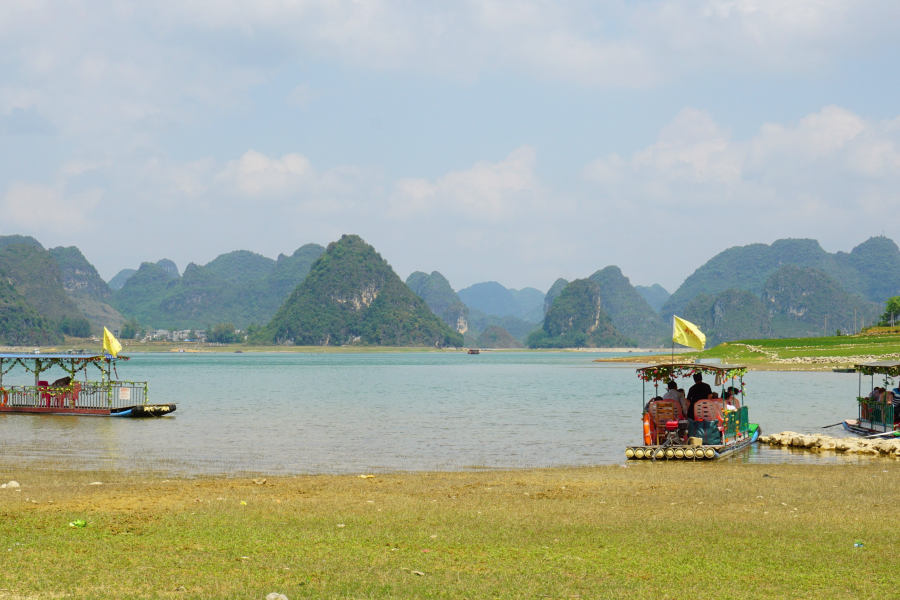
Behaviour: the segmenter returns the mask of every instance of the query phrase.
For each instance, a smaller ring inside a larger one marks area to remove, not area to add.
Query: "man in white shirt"
[[[682,414],[686,418],[688,407],[685,397],[677,389],[677,385],[675,381],[669,381],[667,385],[667,391],[663,396],[663,400],[677,400],[682,408]]]

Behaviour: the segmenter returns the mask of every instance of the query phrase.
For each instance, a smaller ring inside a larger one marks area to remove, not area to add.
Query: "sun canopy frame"
[[[80,372],[85,372],[91,366],[96,367],[103,375],[108,377],[110,366],[118,361],[127,361],[130,357],[123,356],[113,357],[109,355],[46,354],[0,354],[0,383],[2,383],[2,377],[8,373],[17,366],[23,367],[26,371],[34,374],[36,382],[40,379],[40,374],[56,366],[60,367],[73,378]]]
[[[636,370],[639,378],[644,382],[670,380],[692,376],[696,373],[706,373],[720,376],[722,380],[743,377],[747,372],[747,366],[736,365],[689,363],[677,363],[675,364],[662,364],[643,367]]]
[[[882,374],[894,377],[900,376],[900,361],[893,360],[895,361],[877,361],[866,363],[857,364],[855,367],[860,374],[867,375]]]

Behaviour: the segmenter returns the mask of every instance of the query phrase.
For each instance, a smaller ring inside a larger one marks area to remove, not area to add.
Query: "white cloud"
[[[593,210],[616,222],[631,223],[647,233],[646,243],[671,247],[682,259],[694,255],[694,267],[725,247],[786,237],[814,237],[832,249],[835,241],[851,239],[859,243],[869,235],[881,233],[885,217],[900,209],[900,134],[891,122],[869,121],[844,108],[828,106],[791,124],[767,123],[751,139],[735,140],[705,112],[687,108],[661,132],[658,141],[624,159],[616,155],[596,160],[585,167],[584,176],[595,188]],[[622,266],[639,275],[638,281],[650,282],[652,268],[627,258]]]
[[[86,224],[88,214],[100,201],[101,194],[100,190],[90,190],[73,194],[66,194],[62,186],[52,186],[23,182],[15,182],[9,188],[2,201],[2,209],[6,219],[19,226],[39,230],[62,231],[72,231]]]
[[[513,216],[518,212],[534,210],[543,190],[534,171],[536,148],[524,146],[512,152],[506,159],[496,163],[480,162],[465,170],[450,172],[433,182],[419,178],[406,178],[398,181],[391,202],[391,212],[395,217],[410,218],[427,214],[457,215],[473,219],[485,219],[495,221]]]

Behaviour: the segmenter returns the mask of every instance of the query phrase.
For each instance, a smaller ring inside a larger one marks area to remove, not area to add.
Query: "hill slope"
[[[601,307],[601,287],[592,279],[577,279],[568,284],[555,300],[545,316],[542,328],[528,335],[527,346],[533,348],[619,347],[634,347],[635,343],[617,331],[610,318]]]
[[[770,316],[773,333],[777,337],[812,337],[833,334],[837,328],[844,332],[853,331],[855,307],[859,324],[865,319],[872,319],[881,313],[881,307],[846,291],[837,281],[818,269],[786,265],[774,273],[765,284],[762,295],[762,300]]]
[[[516,339],[507,331],[503,328],[498,326],[488,326],[478,337],[474,344],[474,347],[481,348],[511,349],[518,348],[524,348],[523,344]]]
[[[429,274],[417,271],[408,276],[406,283],[415,294],[422,298],[431,310],[449,326],[461,334],[465,334],[469,330],[468,317],[469,310],[452,288],[448,280],[440,273],[436,271]]]
[[[590,278],[600,286],[602,307],[609,316],[618,331],[628,338],[634,340],[642,346],[657,347],[664,343],[668,337],[670,329],[661,318],[631,284],[628,278],[624,276],[617,266],[610,266],[591,275]]]
[[[90,264],[77,247],[54,247],[49,251],[59,266],[62,278],[63,289],[89,321],[93,332],[99,334],[104,326],[113,330],[121,328],[124,320],[121,314],[108,303],[112,293],[106,282],[102,280],[95,268]]]
[[[288,256],[283,254],[275,261],[247,251],[239,251],[219,256],[205,266],[189,264],[181,276],[172,276],[171,260],[143,264],[112,297],[112,304],[122,312],[137,319],[141,324],[165,329],[202,329],[210,325],[229,322],[242,329],[252,324],[265,324],[273,317],[286,298],[306,276],[313,261],[325,250],[317,244],[307,244]]]
[[[755,244],[730,248],[718,254],[694,272],[666,302],[661,311],[665,319],[682,310],[693,297],[701,293],[715,295],[727,289],[742,289],[760,295],[769,277],[784,265],[815,268],[829,276],[850,292],[874,302],[881,303],[891,296],[900,294],[900,248],[890,239],[882,236],[871,238],[848,253],[841,252],[830,254],[823,250],[817,241],[808,239],[790,239],[778,240],[771,245]]]
[[[660,312],[663,306],[670,296],[671,294],[664,288],[658,284],[654,284],[651,286],[634,286],[635,289],[656,312]]]
[[[111,290],[116,291],[122,288],[126,282],[137,270],[135,269],[121,269],[114,277],[109,280],[108,285]]]
[[[38,314],[4,277],[0,277],[0,345],[19,346],[42,346],[63,343],[63,335],[58,331],[57,324]]]
[[[535,288],[525,288],[521,290],[507,289],[496,281],[475,284],[458,292],[459,298],[471,309],[476,309],[488,315],[505,316],[513,316],[533,322],[540,322],[543,312],[543,303],[545,295]]]
[[[40,245],[26,244],[6,245],[0,249],[0,276],[4,277],[12,284],[16,291],[36,313],[53,321],[65,332],[71,335],[83,336],[90,334],[90,324],[74,302],[65,292],[60,268],[53,256]]]
[[[339,241],[330,243],[323,255],[314,263],[307,278],[296,289],[261,333],[260,338],[270,342],[303,345],[331,345],[354,344],[397,346],[424,346],[431,347],[462,346],[462,335],[451,329],[429,309],[425,302],[406,285],[373,247],[356,235],[344,235]]]
[[[747,339],[759,339],[771,337],[773,333],[766,305],[755,295],[748,291],[731,289],[714,296],[699,293],[684,309],[681,316],[699,327],[707,337],[706,349],[725,342]]]
[[[543,312],[545,316],[556,297],[565,289],[569,282],[562,278],[558,278],[548,291],[545,296],[543,304]]]

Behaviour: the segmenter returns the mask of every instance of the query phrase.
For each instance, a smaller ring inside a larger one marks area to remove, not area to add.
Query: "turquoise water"
[[[150,381],[150,402],[179,404],[173,416],[154,420],[61,416],[0,415],[3,457],[14,460],[63,459],[74,467],[148,468],[183,473],[287,473],[530,467],[622,463],[625,444],[639,443],[642,383],[635,376],[635,366],[593,363],[600,353],[467,353],[294,354],[226,354],[136,355],[118,368],[121,379]],[[746,379],[751,420],[760,424],[764,432],[784,431],[821,432],[821,427],[855,416],[858,376],[825,372],[751,372]],[[835,460],[802,453],[755,447],[737,461]],[[4,378],[5,383],[29,383],[25,374],[14,372]],[[827,432],[844,435],[839,427]]]

